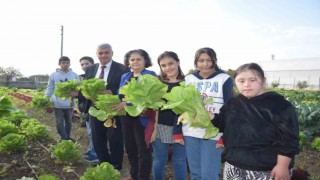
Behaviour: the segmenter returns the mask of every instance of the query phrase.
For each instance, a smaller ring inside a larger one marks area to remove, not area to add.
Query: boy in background
[[[59,58],[59,64],[60,68],[56,68],[56,72],[54,72],[50,75],[45,95],[46,96],[51,98],[51,101],[54,105],[54,110],[56,127],[59,135],[60,135],[62,141],[63,140],[72,140],[74,143],[75,141],[74,139],[70,137],[72,127],[72,123],[71,120],[73,115],[74,107],[75,107],[71,100],[71,98],[77,97],[76,96],[76,94],[72,93],[68,94],[72,97],[65,100],[60,99],[60,98],[55,96],[54,93],[55,89],[55,85],[63,82],[72,80],[76,79],[80,81],[79,77],[76,73],[71,70],[70,65],[70,60],[67,56],[63,56]]]

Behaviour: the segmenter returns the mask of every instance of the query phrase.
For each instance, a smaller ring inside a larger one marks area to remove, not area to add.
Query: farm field
[[[45,106],[35,107],[32,103],[33,98],[39,95],[39,92],[32,90],[16,90],[8,90],[11,92],[5,96],[10,98],[14,107],[19,109],[26,114],[28,119],[35,119],[48,128],[48,135],[44,138],[32,138],[26,137],[27,141],[24,149],[19,151],[1,152],[0,146],[0,179],[11,180],[26,177],[37,179],[42,175],[52,175],[61,179],[80,179],[90,165],[84,161],[79,160],[75,163],[57,164],[52,157],[52,151],[50,147],[57,144],[59,140],[54,123],[54,116],[51,110]],[[300,131],[303,136],[301,143],[301,151],[295,160],[295,174],[304,173],[308,172],[310,174],[309,179],[314,180],[320,180],[320,152],[316,150],[310,145],[315,136],[320,136],[320,91],[296,91],[276,90],[280,93],[287,97],[297,109],[299,114]],[[88,145],[88,141],[86,132],[86,128],[81,127],[81,121],[78,115],[73,117],[73,124],[72,137],[78,142],[81,153],[86,152]],[[120,173],[121,178],[125,177],[129,175],[129,167],[126,155],[123,164],[123,169]],[[170,162],[166,169],[166,179],[173,179],[173,172]],[[18,119],[20,115],[16,115],[13,119]],[[0,126],[0,138],[2,138],[1,131],[1,123]],[[0,121],[4,118],[0,116]],[[7,93],[8,89],[3,90]],[[296,179],[302,179],[297,176]]]

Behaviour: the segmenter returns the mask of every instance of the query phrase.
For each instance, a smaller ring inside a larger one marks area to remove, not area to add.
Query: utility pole
[[[63,56],[63,29],[64,31],[63,27],[64,28],[62,24],[61,26],[61,56]]]

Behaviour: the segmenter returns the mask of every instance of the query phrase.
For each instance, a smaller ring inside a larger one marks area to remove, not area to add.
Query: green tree
[[[15,67],[10,67],[6,68],[0,67],[0,79],[6,81],[4,82],[8,82],[10,81],[14,78],[22,77],[22,76],[21,72],[17,69],[13,68]]]
[[[186,76],[195,72],[197,69],[190,69],[187,73],[187,74],[184,75]]]
[[[230,69],[229,68],[226,72],[230,77],[234,78],[235,72],[234,70]]]
[[[277,88],[280,84],[280,82],[278,81],[273,81],[271,84],[272,88]]]

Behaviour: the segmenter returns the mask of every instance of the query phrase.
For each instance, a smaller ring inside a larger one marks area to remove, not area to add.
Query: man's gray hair
[[[111,45],[107,43],[102,43],[104,44],[101,44],[97,46],[97,50],[102,49],[106,49],[107,48],[112,50],[112,49]]]

